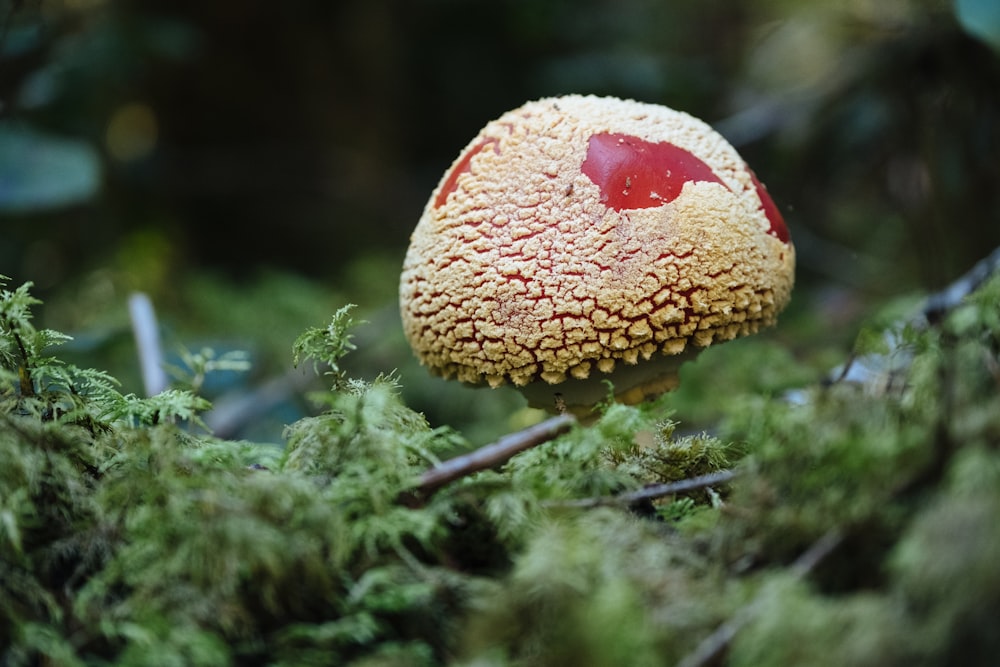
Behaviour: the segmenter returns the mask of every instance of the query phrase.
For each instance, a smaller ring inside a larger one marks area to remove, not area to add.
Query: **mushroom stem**
[[[480,471],[504,463],[519,453],[548,441],[569,430],[577,420],[570,414],[561,414],[514,433],[504,436],[495,442],[484,446],[470,453],[450,459],[424,472],[419,479],[416,487],[404,493],[400,501],[408,505],[417,505],[443,486],[453,481]]]
[[[618,363],[610,373],[595,373],[586,379],[555,385],[539,380],[517,388],[527,398],[529,406],[555,412],[571,412],[584,421],[593,416],[593,407],[613,394],[614,401],[628,405],[634,405],[673,390],[679,385],[679,370],[683,362],[694,360],[703,348],[692,345],[680,353],[673,355],[659,354],[638,364]]]

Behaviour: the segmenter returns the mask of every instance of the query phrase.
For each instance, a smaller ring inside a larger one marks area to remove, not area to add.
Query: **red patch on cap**
[[[448,196],[457,189],[457,183],[460,176],[471,171],[471,160],[478,154],[485,150],[492,148],[496,155],[500,153],[497,139],[488,138],[481,141],[469,149],[455,165],[443,183],[440,190],[435,199],[434,204],[435,208],[439,207],[445,203]]]
[[[753,170],[747,167],[758,195],[761,201],[761,207],[770,223],[769,233],[776,237],[781,241],[786,244],[790,242],[790,235],[786,225],[780,212],[767,191],[766,187],[759,180]]]
[[[664,205],[679,196],[685,183],[695,181],[723,183],[709,166],[689,151],[667,142],[653,143],[634,136],[616,133],[601,133],[590,136],[586,157],[580,170],[601,189],[601,202],[614,210],[650,208]]]

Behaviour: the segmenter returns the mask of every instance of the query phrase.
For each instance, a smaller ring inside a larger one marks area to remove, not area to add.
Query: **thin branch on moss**
[[[165,370],[157,320],[153,304],[146,294],[137,292],[130,295],[128,299],[128,308],[135,340],[144,389],[146,396],[155,396],[167,388],[168,382]]]
[[[651,485],[634,491],[614,495],[552,502],[551,506],[579,508],[587,509],[602,506],[610,506],[629,505],[642,501],[651,500],[670,495],[692,491],[729,482],[737,476],[738,472],[734,470],[723,470],[679,481]]]
[[[699,643],[695,650],[688,654],[678,663],[678,667],[703,667],[704,665],[717,664],[719,659],[735,637],[756,615],[772,591],[771,587],[765,586],[750,602],[738,610],[735,614]],[[793,579],[798,580],[805,578],[831,553],[843,542],[843,536],[838,529],[834,528],[825,533],[794,561],[789,570]]]
[[[517,454],[521,452],[551,440],[570,429],[577,421],[571,414],[561,414],[522,430],[505,436],[468,454],[456,457],[431,468],[422,474],[416,487],[405,494],[401,501],[407,504],[417,503],[448,483],[472,474],[504,463]]]
[[[929,325],[938,322],[950,311],[957,307],[961,301],[989,279],[994,274],[1000,271],[1000,247],[998,247],[964,274],[943,289],[931,295],[926,299],[922,312],[923,317]]]
[[[847,382],[870,385],[887,380],[883,376],[893,374],[886,366],[885,360],[899,349],[904,339],[900,333],[908,327],[920,331],[939,324],[971,294],[992,276],[1000,271],[1000,246],[961,276],[942,289],[928,296],[919,311],[883,334],[888,351],[878,354],[859,354],[854,351],[828,381],[832,384]],[[894,369],[896,373],[908,364],[900,360],[901,367]]]
[[[290,397],[307,389],[314,377],[300,368],[293,368],[281,375],[270,379],[260,384],[251,391],[237,395],[223,396],[214,401],[212,409],[204,416],[204,420],[216,438],[232,438],[249,423],[259,417],[261,413],[271,409]]]

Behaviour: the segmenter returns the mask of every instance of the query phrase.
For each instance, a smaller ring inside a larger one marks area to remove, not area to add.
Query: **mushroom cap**
[[[489,123],[461,153],[432,194],[413,233],[401,275],[400,302],[404,331],[417,357],[436,374],[494,387],[507,382],[545,393],[548,385],[560,383],[559,393],[585,386],[583,404],[607,395],[601,379],[613,379],[617,393],[637,401],[676,385],[676,365],[713,342],[733,339],[772,324],[789,299],[793,283],[794,250],[782,218],[770,197],[735,149],[705,123],[685,113],[661,106],[614,98],[573,95],[530,102]]]

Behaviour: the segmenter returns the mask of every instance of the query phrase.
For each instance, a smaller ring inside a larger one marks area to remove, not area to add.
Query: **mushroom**
[[[782,217],[763,186],[732,146],[700,119],[665,107],[617,98],[573,95],[532,101],[489,123],[459,156],[434,190],[412,235],[401,276],[400,303],[404,331],[418,359],[434,373],[470,384],[516,385],[535,407],[565,406],[580,414],[608,396],[610,379],[616,400],[634,404],[676,387],[678,366],[712,343],[734,339],[773,324],[790,297],[794,275],[794,249]]]

